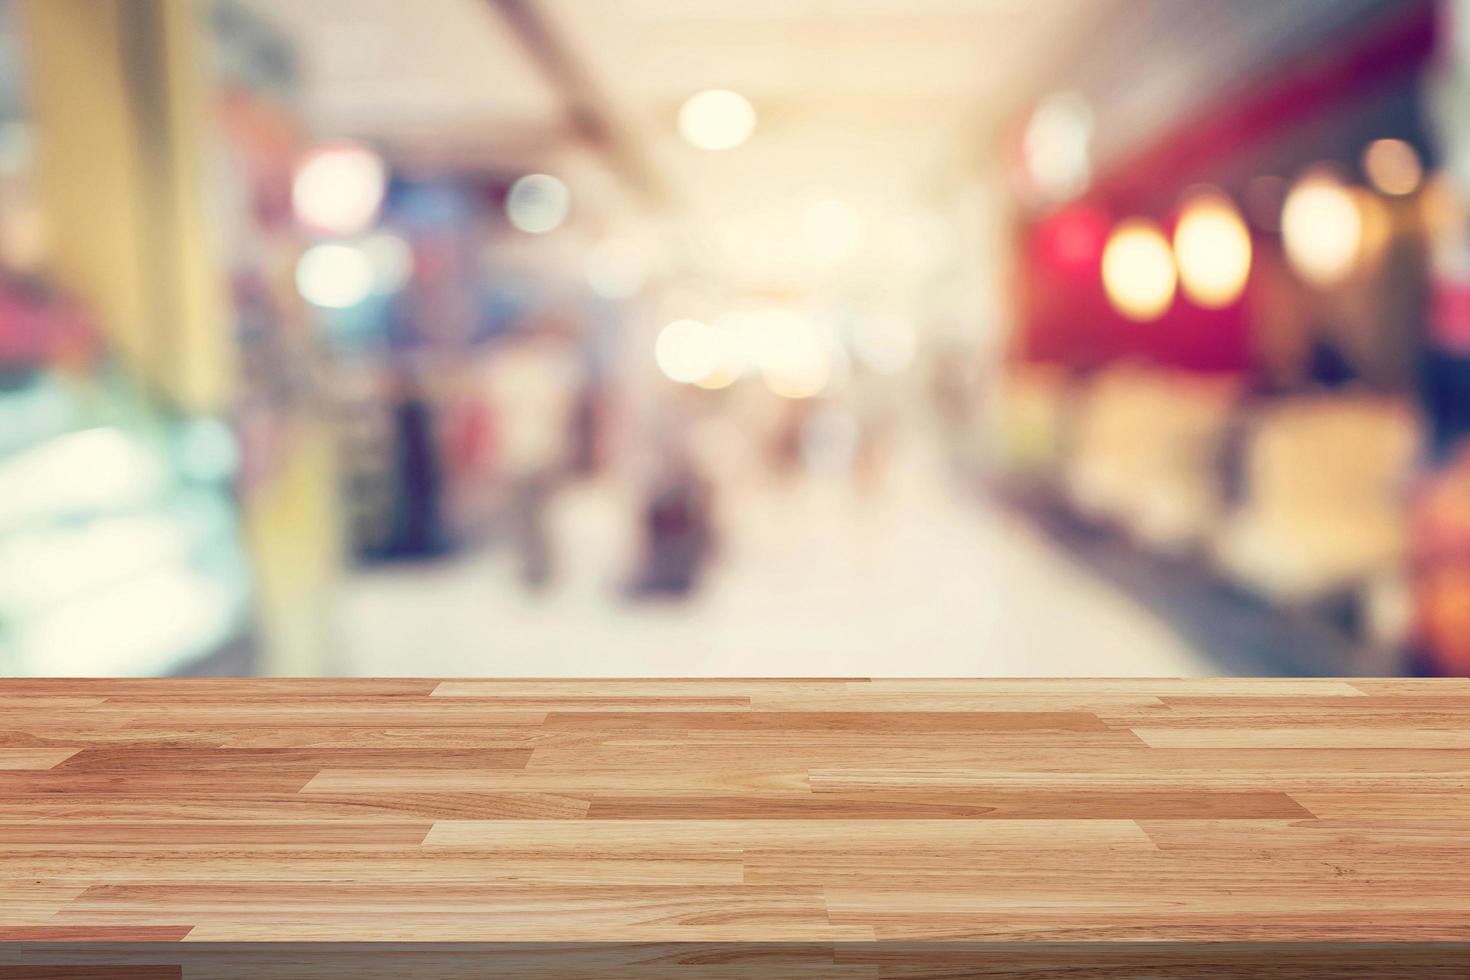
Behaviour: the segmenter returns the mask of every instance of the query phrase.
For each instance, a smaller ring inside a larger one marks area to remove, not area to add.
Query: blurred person
[[[497,468],[508,493],[506,510],[519,559],[522,584],[530,591],[539,591],[549,585],[554,575],[554,554],[547,519],[554,492],[566,473],[579,383],[577,364],[569,339],[551,323],[540,323],[508,339],[490,360],[486,389],[492,417]]]
[[[1360,373],[1340,343],[1325,330],[1317,330],[1310,343],[1307,362],[1307,379],[1309,383],[1327,390],[1336,390],[1344,388],[1360,380]]]
[[[776,422],[770,432],[767,447],[767,457],[770,471],[779,479],[788,480],[801,473],[803,461],[803,433],[808,421],[814,410],[809,399],[794,400],[780,399]]]
[[[649,419],[646,441],[649,471],[642,493],[638,521],[640,544],[638,563],[626,590],[632,599],[685,597],[696,588],[714,550],[713,485],[706,475],[715,461],[707,458],[712,445],[730,446],[727,438],[721,438],[718,414],[701,415],[696,400],[687,398],[688,392],[674,392]]]
[[[431,556],[444,550],[445,538],[440,506],[443,483],[435,437],[434,412],[418,380],[409,370],[400,368],[393,378],[393,450],[395,455],[393,516],[388,548],[390,554],[403,557]]]
[[[853,485],[861,497],[870,498],[877,496],[883,485],[892,460],[896,454],[900,393],[894,379],[869,376],[853,386],[853,408],[858,424],[858,437],[852,464]]]
[[[976,428],[980,405],[980,392],[976,357],[964,344],[951,341],[938,350],[928,378],[930,394],[949,461],[954,467],[963,467],[971,462],[976,443]]]
[[[714,540],[711,515],[713,491],[686,450],[676,449],[665,454],[659,462],[655,476],[650,485],[642,517],[644,541],[643,562],[633,584],[632,593],[635,597],[683,597],[694,590],[713,551]]]
[[[815,474],[836,477],[849,477],[853,472],[861,436],[859,419],[856,414],[839,403],[833,403],[824,406],[808,417],[801,433],[801,445],[802,457],[807,470]]]

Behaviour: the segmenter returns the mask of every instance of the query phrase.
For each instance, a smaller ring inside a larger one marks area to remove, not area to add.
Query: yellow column
[[[53,272],[60,284],[88,301],[117,352],[140,378],[187,410],[217,410],[229,402],[233,347],[227,317],[223,266],[208,230],[205,191],[205,88],[198,63],[201,5],[185,0],[25,0],[22,8],[43,202],[50,224]]]

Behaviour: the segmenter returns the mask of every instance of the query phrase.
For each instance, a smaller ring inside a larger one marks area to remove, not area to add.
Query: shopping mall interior
[[[1470,1],[1437,0],[0,0],[0,676],[329,675],[507,677],[1465,676],[1470,656]]]

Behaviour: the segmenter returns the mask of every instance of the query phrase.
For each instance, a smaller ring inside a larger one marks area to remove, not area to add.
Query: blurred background
[[[0,675],[338,674],[539,676],[1228,675],[1470,674],[1470,1],[1421,0],[0,0]]]

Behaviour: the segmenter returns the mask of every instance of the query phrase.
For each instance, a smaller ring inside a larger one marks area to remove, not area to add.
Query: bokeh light
[[[570,191],[562,181],[551,175],[538,173],[524,176],[514,182],[508,192],[505,204],[506,217],[517,230],[532,234],[543,234],[558,228],[566,219],[570,206]]]
[[[1327,171],[1315,171],[1304,176],[1289,192],[1283,208],[1281,223],[1285,250],[1291,265],[1302,278],[1317,286],[1330,286],[1343,280],[1352,270],[1358,258],[1363,234],[1363,218],[1353,194],[1341,181]]]
[[[1239,212],[1229,198],[1217,191],[1202,191],[1188,198],[1175,230],[1174,247],[1180,283],[1186,295],[1200,306],[1212,309],[1222,308],[1236,301],[1243,291],[1251,268],[1252,246],[1249,232]]]
[[[757,123],[757,116],[754,108],[746,98],[735,92],[723,89],[712,89],[699,92],[687,99],[679,110],[677,124],[681,135],[691,146],[710,151],[731,149],[745,143],[753,133]]]
[[[1419,217],[1428,232],[1432,243],[1441,248],[1448,246],[1451,250],[1465,237],[1466,229],[1470,227],[1470,202],[1457,188],[1455,180],[1449,172],[1443,170],[1430,175],[1424,183],[1423,190],[1416,202]]]
[[[738,314],[726,314],[711,324],[717,355],[713,368],[694,383],[700,387],[711,390],[728,387],[742,376],[748,366],[747,337],[743,326],[746,320]]]
[[[349,308],[363,301],[372,292],[374,285],[374,272],[372,262],[362,249],[350,245],[330,243],[316,245],[306,250],[297,262],[295,273],[296,283],[301,296],[317,307],[337,309]]]
[[[800,399],[816,396],[827,387],[832,378],[833,366],[830,346],[810,319],[793,310],[781,308],[752,311],[746,318],[745,329],[764,381],[769,390],[783,398]]]
[[[695,383],[711,375],[719,367],[720,355],[719,340],[712,327],[701,321],[690,319],[672,321],[659,332],[655,344],[655,361],[660,371],[669,379],[681,383]]]
[[[1040,227],[1040,240],[1043,253],[1049,261],[1073,273],[1095,271],[1108,233],[1108,221],[1106,215],[1093,207],[1069,206],[1046,220]]]
[[[386,187],[387,169],[381,157],[371,148],[363,145],[347,143],[320,147],[307,154],[297,167],[292,186],[292,204],[297,220],[306,227],[318,233],[340,236],[356,235],[372,225],[382,204]]]
[[[1356,268],[1371,268],[1380,262],[1386,254],[1394,233],[1394,221],[1389,205],[1384,199],[1367,188],[1357,187],[1351,189],[1361,217],[1362,229],[1360,244],[1356,259]]]
[[[1129,319],[1144,321],[1156,319],[1165,312],[1173,300],[1177,283],[1177,272],[1169,243],[1156,223],[1142,218],[1132,218],[1123,222],[1114,229],[1103,251],[1102,262],[1103,283],[1110,302],[1118,312]]]
[[[1051,94],[1039,102],[1029,119],[1023,138],[1023,148],[1026,170],[1035,186],[1045,195],[1055,200],[1071,199],[1085,190],[1091,178],[1090,144],[1094,119],[1089,106],[1080,96],[1069,92]]]
[[[1364,151],[1362,163],[1363,169],[1373,186],[1383,193],[1392,196],[1408,195],[1418,189],[1423,179],[1423,166],[1418,153],[1411,144],[1399,139],[1379,139],[1369,144]]]

